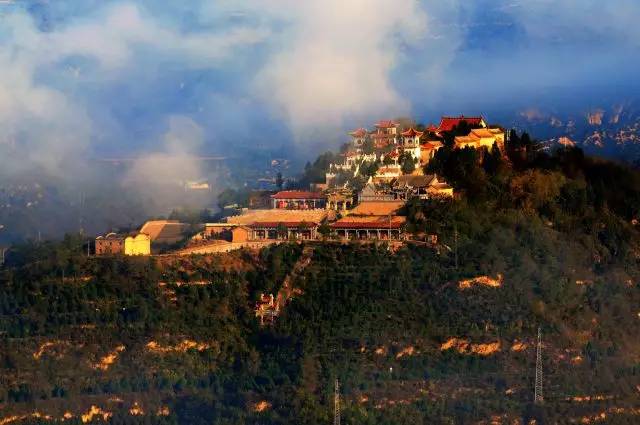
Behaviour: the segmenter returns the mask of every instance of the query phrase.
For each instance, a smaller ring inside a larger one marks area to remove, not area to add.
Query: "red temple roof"
[[[426,130],[429,132],[434,133],[438,131],[438,129],[434,124],[430,124],[427,128]]]
[[[407,137],[421,137],[424,133],[425,132],[420,132],[415,130],[414,128],[410,128],[410,129],[405,131],[401,133],[402,136]]]
[[[356,137],[362,137],[366,136],[367,132],[367,130],[363,128],[359,128],[359,129],[353,131],[349,133],[351,136]]]
[[[458,117],[442,117],[440,124],[437,131],[444,132],[451,131],[463,121],[467,122],[470,126],[476,126],[480,125],[483,120],[482,116],[474,117],[466,117],[462,115]]]
[[[390,120],[382,120],[377,122],[375,126],[375,127],[380,128],[393,128],[398,126],[399,125],[397,122]]]
[[[270,196],[273,199],[325,199],[325,196],[318,192],[300,191],[290,190],[292,191],[282,191]]]

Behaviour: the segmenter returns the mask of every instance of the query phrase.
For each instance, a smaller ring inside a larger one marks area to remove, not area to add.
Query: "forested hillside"
[[[290,281],[298,290],[272,326],[261,327],[252,310],[261,293],[276,293],[302,254],[303,245],[285,244],[257,252],[243,251],[210,257],[88,258],[83,254],[81,239],[70,236],[61,242],[24,245],[14,250],[0,276],[0,423],[50,423],[67,417],[66,423],[107,420],[115,424],[154,423],[207,424],[332,424],[334,381],[341,382],[342,420],[344,424],[530,423],[603,423],[632,424],[640,422],[640,277],[637,217],[640,204],[640,177],[636,171],[582,155],[578,149],[542,155],[528,138],[515,137],[507,159],[469,150],[441,152],[431,166],[464,195],[451,201],[411,201],[406,208],[410,231],[417,239],[395,250],[386,245],[329,242],[313,244],[311,262]],[[539,327],[543,336],[544,404],[533,405],[536,337]],[[437,233],[440,241],[435,248],[419,242],[422,234]]]

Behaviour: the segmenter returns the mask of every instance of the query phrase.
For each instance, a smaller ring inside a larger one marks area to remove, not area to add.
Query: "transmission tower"
[[[538,334],[536,356],[536,371],[535,378],[534,401],[535,404],[542,404],[543,400],[543,377],[542,354],[542,336],[541,329],[539,326],[538,330]]]
[[[340,398],[339,381],[337,378],[335,381],[334,403],[334,425],[340,425],[341,420],[340,405]]]

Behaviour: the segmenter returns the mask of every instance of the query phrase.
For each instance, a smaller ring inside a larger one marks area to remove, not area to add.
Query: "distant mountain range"
[[[590,154],[612,158],[634,163],[640,163],[640,101],[628,101],[608,106],[591,108],[573,113],[557,113],[537,108],[522,109],[512,121],[513,128],[526,131],[549,147],[560,145],[573,145],[581,147]]]

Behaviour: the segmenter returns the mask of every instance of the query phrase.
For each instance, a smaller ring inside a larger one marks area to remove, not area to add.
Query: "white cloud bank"
[[[142,191],[151,188],[164,192],[157,197],[165,198],[178,188],[178,183],[202,178],[203,174],[200,162],[193,155],[203,145],[205,138],[202,128],[191,119],[183,116],[173,116],[168,119],[168,128],[158,149],[137,159],[124,180],[125,185],[136,186]]]
[[[216,67],[237,53],[238,49],[261,42],[267,37],[267,31],[258,28],[236,27],[224,28],[220,31],[184,34],[171,27],[163,26],[132,3],[125,3],[107,7],[102,13],[91,19],[82,20],[52,32],[41,32],[26,13],[17,11],[3,17],[3,26],[0,30],[0,68],[2,72],[0,83],[0,169],[4,172],[24,172],[32,168],[55,175],[68,174],[67,167],[82,156],[90,145],[93,136],[103,130],[93,128],[91,117],[86,111],[92,108],[92,104],[83,104],[75,93],[45,82],[47,74],[68,59],[78,57],[93,61],[91,81],[98,85],[118,79],[126,80],[128,67],[146,64],[137,57],[138,49],[151,49],[157,57],[156,67],[165,58],[179,61],[187,69]],[[66,89],[74,83],[67,81]]]
[[[282,33],[276,41],[277,48],[257,76],[256,85],[260,97],[273,105],[277,113],[285,119],[298,138],[311,129],[324,128],[341,128],[347,118],[370,118],[377,115],[396,115],[410,112],[410,102],[399,94],[392,81],[391,73],[402,60],[402,45],[422,42],[427,34],[427,16],[418,2],[411,0],[336,0],[280,1],[251,2],[251,9],[255,11],[256,5],[270,17],[283,23]]]
[[[93,139],[109,140],[111,129],[96,128],[94,115],[101,98],[92,96],[90,84],[74,84],[74,78],[84,79],[98,87],[107,87],[115,81],[147,88],[140,93],[154,93],[156,81],[127,81],[133,73],[139,77],[147,66],[154,77],[162,73],[167,62],[180,72],[222,70],[223,78],[236,79],[234,92],[196,93],[193,103],[207,103],[207,99],[230,99],[230,106],[214,103],[228,122],[253,124],[249,109],[268,105],[276,121],[284,121],[298,141],[305,141],[319,129],[342,131],[344,127],[386,117],[418,113],[411,109],[416,102],[444,110],[451,90],[473,91],[481,102],[492,97],[505,79],[513,79],[513,85],[535,87],[556,77],[556,68],[546,66],[547,51],[547,44],[566,44],[568,51],[575,41],[592,38],[637,47],[640,34],[635,22],[640,16],[640,4],[635,0],[604,2],[597,0],[553,0],[503,1],[505,10],[524,28],[534,53],[516,57],[513,73],[491,66],[512,57],[480,51],[476,60],[490,65],[454,64],[467,31],[473,31],[476,15],[459,16],[459,0],[195,0],[191,6],[162,4],[149,0],[104,3],[89,15],[76,16],[47,32],[38,30],[26,12],[15,11],[5,15],[0,30],[0,151],[25,161],[0,161],[1,168],[36,167],[52,172],[64,168],[64,158],[74,158],[91,148]],[[91,75],[69,73],[63,78],[57,74],[66,61],[79,57],[90,61]],[[119,135],[129,131],[122,117],[100,117],[99,123],[116,123]],[[532,57],[552,74],[521,72],[531,66],[525,59]],[[155,99],[131,99],[139,110]],[[167,110],[164,116],[153,115],[159,122],[182,111]],[[491,26],[491,16],[481,16],[484,23]],[[581,65],[569,55],[567,61]],[[219,128],[223,135],[231,129]],[[574,76],[567,72],[567,81]]]

